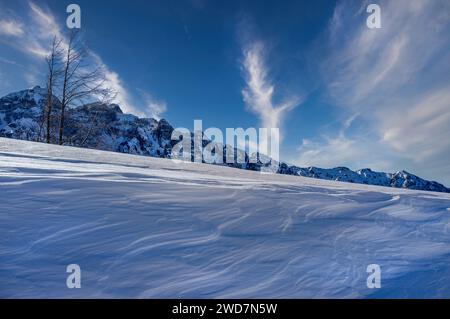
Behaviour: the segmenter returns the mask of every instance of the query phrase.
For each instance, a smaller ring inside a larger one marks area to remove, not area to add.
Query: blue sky
[[[202,119],[205,127],[255,127],[278,126],[282,132],[281,159],[296,165],[326,167],[347,166],[353,169],[368,167],[377,170],[394,171],[405,169],[423,177],[450,184],[450,37],[450,3],[446,0],[405,0],[377,1],[381,8],[382,29],[368,29],[366,25],[368,1],[214,1],[202,0],[170,1],[16,1],[0,0],[0,95],[44,83],[45,64],[43,57],[54,34],[65,35],[66,6],[74,2],[81,6],[83,36],[97,62],[107,68],[109,82],[119,93],[117,98],[123,110],[142,116],[165,117],[173,126],[192,128],[194,119]]]

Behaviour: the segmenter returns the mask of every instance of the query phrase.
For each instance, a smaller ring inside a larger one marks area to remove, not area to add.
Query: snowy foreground
[[[203,164],[179,163],[169,160],[41,144],[0,138],[0,297],[78,297],[201,298],[205,297],[248,298],[266,297],[311,298],[450,297],[450,194],[415,191],[326,181],[292,176],[271,175]],[[81,266],[81,289],[67,289],[66,284],[66,266],[74,263]],[[366,267],[370,264],[380,264],[382,289],[368,289]]]

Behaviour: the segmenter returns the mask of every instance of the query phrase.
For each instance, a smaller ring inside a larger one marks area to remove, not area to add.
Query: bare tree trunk
[[[50,143],[50,139],[51,117],[53,100],[52,97],[53,93],[51,87],[47,92],[47,98],[46,117],[46,143]],[[51,79],[49,82],[49,86],[51,86]]]
[[[50,54],[46,59],[48,67],[47,89],[46,110],[45,116],[46,118],[46,142],[49,143],[51,142],[51,122],[53,103],[53,94],[54,86],[57,80],[58,74],[57,65],[60,53],[59,49],[60,41],[55,37],[52,44],[52,48]]]
[[[80,144],[81,147],[84,147],[85,144],[90,137],[94,127],[96,118],[97,118],[98,112],[95,112],[93,117],[90,122],[92,122],[91,123],[86,134],[85,135],[81,143]]]
[[[59,145],[63,145],[63,139],[65,119],[65,112],[67,104],[67,92],[69,77],[69,71],[71,66],[73,62],[72,52],[72,48],[76,34],[77,33],[72,33],[69,42],[67,49],[66,59],[64,65],[64,70],[63,87],[62,91],[61,110],[59,126],[59,136],[58,141]]]
[[[36,142],[41,142],[41,135],[43,130],[45,118],[45,109],[43,109],[39,118],[39,130],[36,138]]]

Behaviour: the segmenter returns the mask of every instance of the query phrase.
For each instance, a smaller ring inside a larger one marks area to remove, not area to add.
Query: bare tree
[[[87,101],[92,100],[99,100],[105,103],[113,98],[114,94],[112,90],[106,87],[105,82],[106,81],[104,71],[101,67],[89,65],[89,53],[81,43],[78,31],[72,31],[69,38],[65,51],[63,62],[62,88],[61,97],[61,110],[59,120],[59,134],[58,141],[61,146],[64,142],[64,132],[67,108],[79,104],[83,104]]]
[[[43,119],[46,123],[46,142],[49,143],[51,142],[51,123],[53,107],[54,100],[53,99],[54,94],[54,90],[57,84],[59,76],[61,75],[61,71],[59,67],[59,63],[62,51],[61,50],[61,41],[55,36],[53,40],[51,50],[49,54],[46,58],[48,74],[47,75],[47,93],[45,111]]]

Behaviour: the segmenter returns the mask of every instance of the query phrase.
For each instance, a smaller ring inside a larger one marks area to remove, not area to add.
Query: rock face
[[[161,134],[161,123],[153,119],[143,118],[139,118],[130,114],[124,114],[118,105],[113,104],[109,105],[97,104],[90,104],[71,109],[67,116],[69,120],[65,132],[65,136],[73,136],[67,144],[72,145],[118,152],[151,156],[158,157],[167,157],[170,150],[170,134],[168,139],[166,134]]]
[[[166,158],[170,158],[172,148],[175,142],[171,141],[171,136],[174,129],[165,119],[158,121],[151,118],[139,118],[131,114],[124,114],[119,106],[115,104],[108,105],[97,103],[92,103],[67,110],[64,134],[64,144],[74,146],[141,155]],[[35,87],[35,88],[10,94],[0,99],[0,137],[4,137],[35,141],[43,141],[45,136],[45,128],[44,113],[46,101],[46,89]],[[344,167],[325,169],[315,167],[303,168],[280,163],[276,168],[276,173],[355,183],[441,192],[450,192],[450,189],[436,182],[428,181],[405,171],[394,173],[375,172],[368,168],[354,171]],[[235,149],[235,153],[245,157],[247,163],[241,164],[225,164],[237,168],[259,171],[271,165],[248,163],[248,156],[245,152]],[[58,99],[54,97],[52,117],[52,136],[57,136],[58,118],[60,103]],[[226,147],[223,151],[225,160],[226,154]],[[203,146],[208,143],[204,141]]]
[[[163,120],[158,122],[154,119],[140,118],[130,114],[124,114],[119,106],[114,104],[108,105],[97,103],[93,103],[74,108],[68,109],[66,116],[66,121],[64,133],[65,139],[65,145],[77,146],[103,150],[159,157],[167,157],[170,153],[171,146],[170,141],[170,135],[173,129],[167,121]],[[39,87],[7,95],[0,99],[0,136],[27,140],[40,141],[44,140],[45,133],[44,113],[46,101],[46,90]],[[55,96],[54,100],[52,120],[52,136],[56,136],[57,121],[60,103]]]
[[[32,89],[10,94],[0,99],[0,136],[29,140],[38,140],[39,132],[43,132],[42,124],[43,122],[42,112],[45,102],[46,90],[39,87],[36,87]],[[58,109],[58,103],[55,99],[54,109]]]

